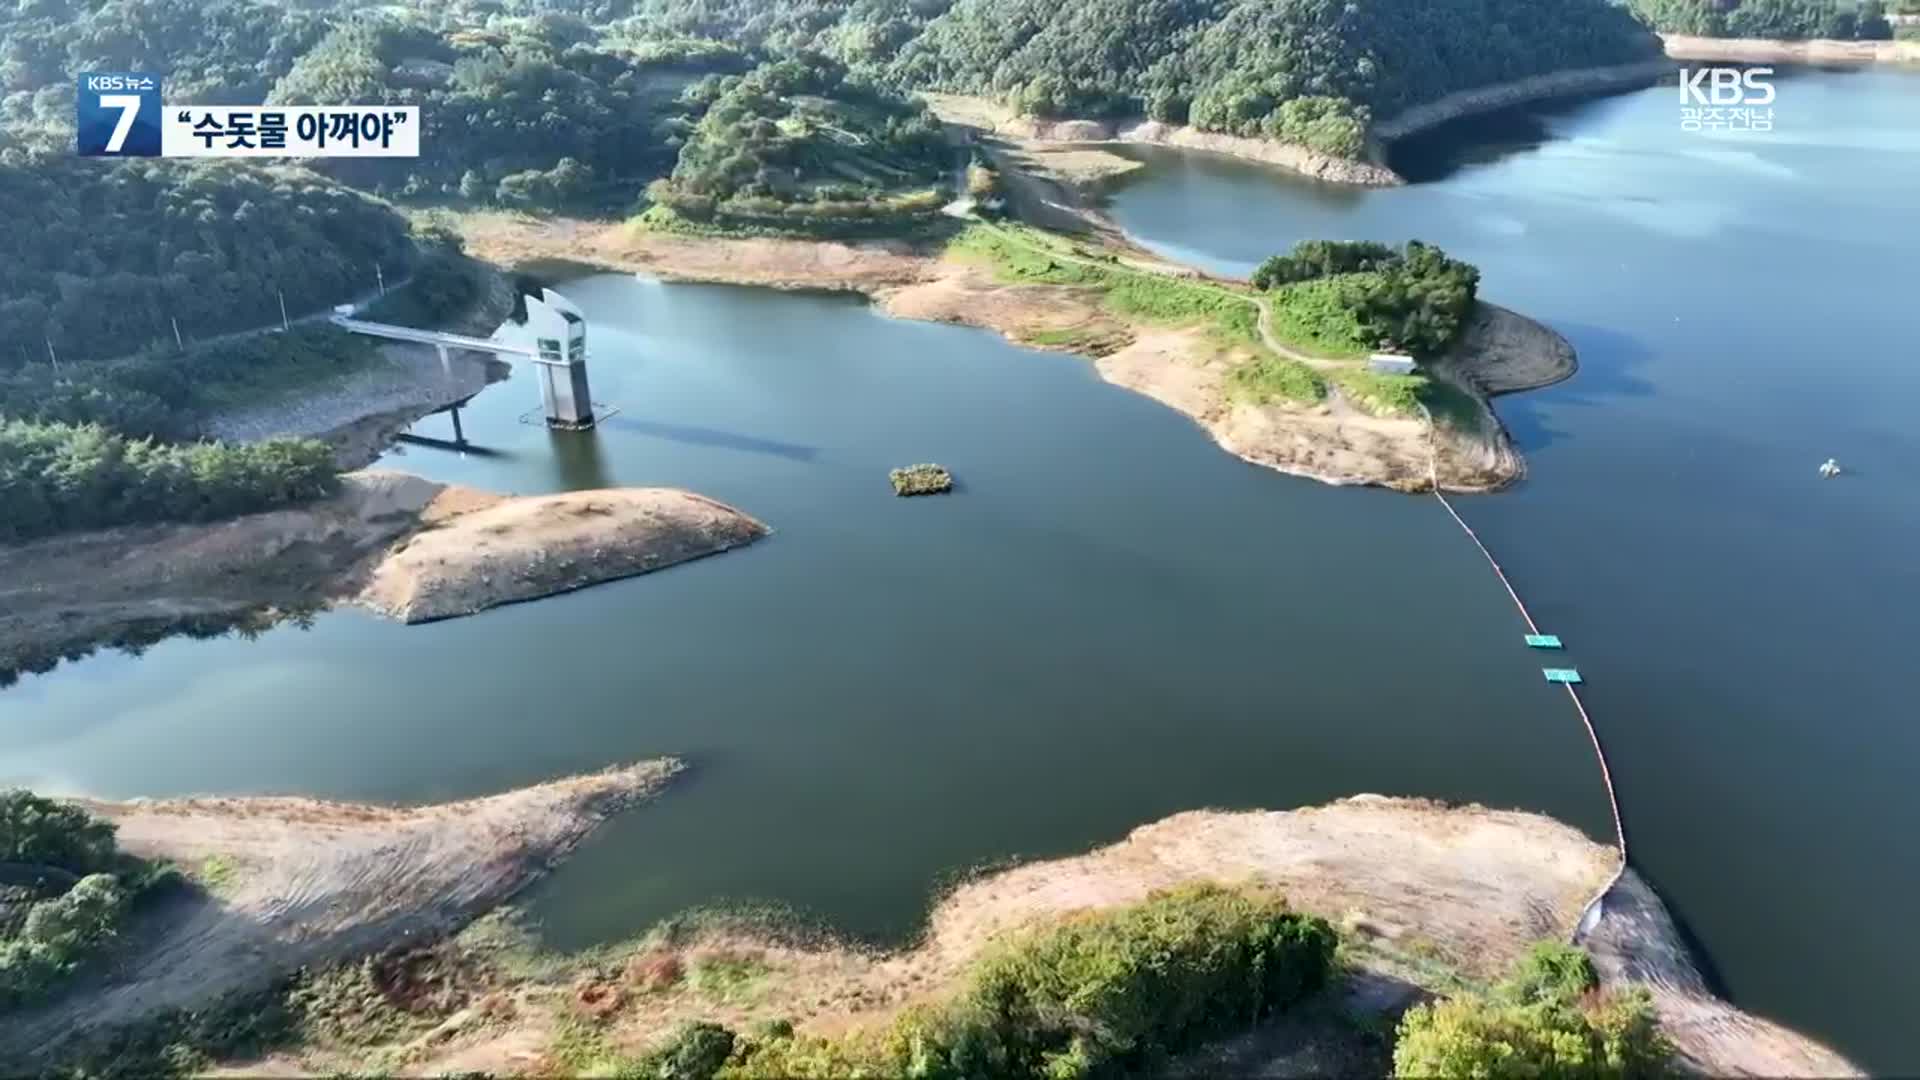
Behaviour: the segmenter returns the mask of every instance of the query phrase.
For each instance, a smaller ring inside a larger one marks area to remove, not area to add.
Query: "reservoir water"
[[[1911,836],[1920,819],[1920,716],[1911,689],[1911,644],[1920,634],[1920,352],[1912,310],[1920,269],[1920,72],[1885,70],[1790,71],[1779,79],[1773,132],[1684,133],[1674,87],[1465,123],[1402,150],[1396,164],[1419,182],[1394,191],[1341,191],[1207,156],[1154,155],[1146,176],[1115,195],[1113,216],[1148,245],[1223,271],[1245,273],[1262,257],[1304,238],[1427,240],[1483,267],[1483,295],[1548,322],[1574,341],[1582,367],[1574,381],[1498,404],[1530,463],[1528,482],[1500,496],[1460,500],[1463,514],[1498,555],[1540,623],[1570,643],[1615,774],[1634,860],[1687,924],[1734,1001],[1827,1038],[1877,1072],[1920,1073],[1905,1025],[1920,992],[1920,934],[1910,917],[1920,871]],[[1815,469],[1833,456],[1850,472],[1823,482]]]
[[[942,879],[988,861],[1078,852],[1182,808],[1297,806],[1366,790],[1527,807],[1611,835],[1586,736],[1519,641],[1520,621],[1472,548],[1430,500],[1294,481],[1229,458],[1183,417],[1100,381],[1082,360],[1018,349],[978,330],[888,320],[847,299],[600,276],[567,285],[590,319],[596,396],[621,410],[590,435],[555,434],[520,421],[538,397],[524,372],[476,399],[465,428],[492,456],[409,449],[384,464],[501,491],[677,484],[738,505],[776,529],[753,547],[638,579],[447,623],[405,628],[345,610],[246,640],[167,641],[136,657],[106,653],[0,691],[0,781],[111,796],[268,792],[401,801],[437,801],[667,752],[694,763],[690,781],[603,831],[533,898],[548,939],[565,947],[633,932],[688,905],[770,900],[876,940],[911,934]],[[1771,142],[1681,133],[1671,91],[1624,96],[1478,128],[1418,152],[1426,181],[1394,192],[1336,192],[1207,158],[1162,157],[1114,203],[1122,223],[1163,250],[1233,270],[1306,236],[1426,238],[1482,265],[1486,296],[1552,322],[1582,350],[1574,382],[1501,404],[1534,468],[1517,491],[1464,502],[1546,626],[1570,642],[1616,767],[1639,862],[1688,921],[1738,1001],[1830,1039],[1878,1070],[1920,1067],[1900,1033],[1920,965],[1920,935],[1902,918],[1920,879],[1909,841],[1920,799],[1909,775],[1920,741],[1898,684],[1915,624],[1916,375],[1907,302],[1920,265],[1920,79],[1875,72],[1783,81]],[[962,489],[950,499],[895,500],[885,470],[924,459],[953,467]],[[1831,455],[1855,472],[1823,484],[1813,468]]]

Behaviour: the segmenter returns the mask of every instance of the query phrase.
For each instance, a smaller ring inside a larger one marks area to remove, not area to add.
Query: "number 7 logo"
[[[121,111],[105,147],[106,154],[120,153],[138,115],[142,100],[139,95],[105,94],[99,98],[102,107]]]
[[[148,157],[163,155],[161,78],[157,74],[134,72],[81,73],[76,85],[76,150],[81,156]]]

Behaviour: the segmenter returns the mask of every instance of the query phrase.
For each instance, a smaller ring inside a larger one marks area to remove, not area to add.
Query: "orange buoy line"
[[[1621,812],[1610,768],[1595,726],[1574,685],[1564,682],[1565,688],[1587,732],[1600,769],[1616,835],[1620,863],[1613,875],[1588,904],[1581,921],[1582,928],[1589,925],[1588,917],[1626,870],[1628,851]],[[1437,454],[1433,418],[1423,403],[1420,408],[1427,421],[1430,457],[1430,477],[1432,493],[1453,520],[1477,547],[1512,600],[1531,633],[1537,636],[1540,632],[1522,600],[1493,554],[1458,513],[1442,492],[1437,473]]]

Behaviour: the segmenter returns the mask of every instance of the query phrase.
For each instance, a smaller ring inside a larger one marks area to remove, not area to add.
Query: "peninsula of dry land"
[[[392,471],[346,473],[339,494],[319,502],[212,523],[124,527],[0,547],[0,673],[41,670],[100,645],[136,645],[178,632],[223,632],[349,601],[411,623],[453,617],[655,570],[750,543],[768,532],[764,524],[724,504],[679,489],[605,489],[526,497],[502,496]]]
[[[1359,360],[1318,355],[1284,341],[1272,326],[1270,300],[1237,281],[1211,277],[1139,249],[1107,229],[1072,237],[1012,224],[977,222],[942,240],[857,242],[680,235],[626,224],[477,213],[462,222],[470,251],[504,266],[559,260],[675,280],[858,292],[895,316],[967,324],[997,331],[1018,344],[1087,356],[1108,381],[1136,390],[1193,418],[1224,448],[1256,464],[1334,484],[1372,484],[1410,492],[1429,489],[1434,468],[1448,491],[1495,490],[1522,475],[1524,464],[1488,403],[1489,397],[1555,383],[1575,371],[1573,349],[1558,333],[1511,311],[1483,302],[1450,355],[1428,366],[1428,377],[1444,385],[1449,408],[1432,429],[1410,401],[1387,399]],[[1086,215],[1075,195],[1026,175],[1035,200],[1048,200],[1064,214]],[[1293,377],[1276,385],[1238,372],[1251,364]],[[1143,290],[1161,294],[1166,303],[1130,304]]]
[[[840,1037],[889,1025],[911,1007],[941,1007],[985,954],[1034,932],[1204,884],[1283,897],[1294,910],[1326,919],[1340,940],[1331,983],[1306,1002],[1177,1064],[1190,1076],[1232,1071],[1279,1076],[1385,1072],[1395,1020],[1414,1003],[1486,989],[1538,942],[1577,939],[1591,952],[1602,993],[1645,989],[1681,1064],[1710,1075],[1854,1075],[1858,1070],[1828,1048],[1733,1008],[1708,993],[1660,901],[1630,872],[1610,894],[1597,928],[1576,928],[1590,895],[1613,876],[1616,854],[1569,827],[1538,815],[1367,795],[1293,812],[1191,812],[1171,816],[1087,855],[1025,865],[972,879],[938,901],[917,944],[883,952],[727,916],[673,920],[633,940],[565,956],[542,952],[508,912],[470,922],[551,866],[611,813],[651,795],[678,767],[657,761],[454,804],[407,809],[280,798],[199,799],[87,805],[118,825],[121,847],[139,856],[219,871],[208,892],[152,914],[123,941],[111,970],[5,1025],[0,1060],[41,1068],[67,1059],[98,1062],[105,1046],[192,1060],[226,1046],[225,1075],[415,1074],[571,1075],[620,1073],[695,1020],[747,1032],[789,1023],[801,1037]],[[263,1036],[249,1018],[271,1014],[284,1025]]]

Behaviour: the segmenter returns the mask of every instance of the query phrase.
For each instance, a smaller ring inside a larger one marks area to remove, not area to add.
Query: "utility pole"
[[[172,325],[173,333],[176,339],[176,347],[184,351],[184,346],[181,333],[177,321],[177,317],[170,317],[170,321]]]
[[[52,366],[57,374],[59,370],[59,365],[56,352],[50,337],[45,339]]]
[[[288,318],[283,291],[276,289],[283,321],[283,330],[290,330],[290,321]]]
[[[376,262],[375,268],[379,294],[383,297],[385,294],[384,277],[382,267]]]

